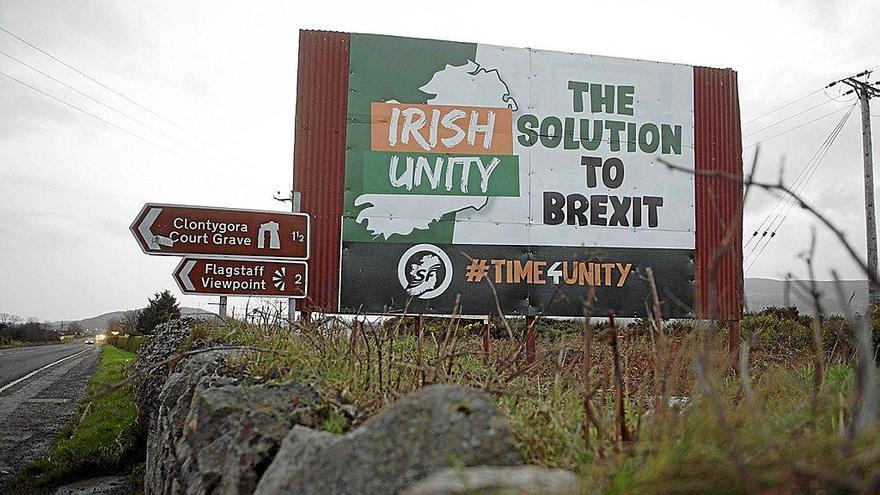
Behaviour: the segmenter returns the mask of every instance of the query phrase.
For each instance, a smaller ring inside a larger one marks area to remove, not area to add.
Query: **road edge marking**
[[[48,364],[38,369],[33,371],[28,374],[13,381],[1,387],[0,388],[0,393],[1,393],[15,385],[33,376],[42,371],[62,362],[77,356],[87,351],[91,350],[91,348],[87,348],[78,352]]]

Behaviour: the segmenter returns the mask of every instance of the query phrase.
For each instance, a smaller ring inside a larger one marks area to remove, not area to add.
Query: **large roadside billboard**
[[[596,287],[597,297],[624,316],[644,313],[645,282],[638,276],[650,265],[664,290],[673,292],[685,308],[693,306],[694,182],[691,174],[671,171],[656,160],[659,156],[692,169],[694,132],[693,70],[690,66],[486,45],[352,35],[345,173],[346,192],[342,228],[341,308],[376,312],[407,305],[414,312],[451,312],[457,294],[464,314],[494,313],[495,304],[487,278],[494,284],[504,313],[583,314],[583,300],[590,287]],[[418,52],[421,56],[402,65],[395,60],[395,53]]]
[[[597,314],[610,310],[621,316],[645,316],[648,287],[643,275],[652,267],[666,317],[694,317],[698,218],[698,199],[695,175],[667,169],[659,158],[693,170],[697,164],[695,67],[686,65],[519,48],[374,35],[316,33],[310,41],[331,67],[338,63],[326,51],[337,45],[347,85],[338,84],[339,74],[301,76],[298,107],[297,156],[331,156],[333,136],[316,127],[334,114],[330,108],[311,109],[322,91],[346,94],[340,218],[338,234],[338,278],[319,287],[318,294],[336,295],[336,310],[350,312],[452,313],[458,300],[461,314],[508,314],[583,315],[585,296],[594,288]],[[333,178],[314,178],[322,170],[309,162],[295,176],[303,182],[303,208],[333,200]],[[725,201],[735,205],[735,188],[719,185]],[[300,71],[309,70],[303,51],[301,44]],[[329,262],[334,256],[330,245],[322,247]],[[728,207],[721,218],[726,223],[734,214]],[[739,169],[739,156],[725,168]],[[719,234],[704,228],[710,242]],[[336,163],[325,163],[327,175]]]

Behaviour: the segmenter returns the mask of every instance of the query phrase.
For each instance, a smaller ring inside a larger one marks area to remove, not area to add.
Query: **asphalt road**
[[[87,345],[83,343],[64,344],[0,350],[0,493],[4,492],[4,480],[8,481],[11,474],[47,451],[62,428],[72,417],[79,402],[83,399],[88,381],[96,368],[100,355],[100,345]],[[57,363],[44,369],[49,363]]]
[[[19,378],[58,360],[81,351],[89,346],[81,342],[62,344],[4,349],[0,349],[0,388]]]

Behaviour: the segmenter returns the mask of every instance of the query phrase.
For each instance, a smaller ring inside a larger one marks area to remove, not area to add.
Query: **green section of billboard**
[[[519,160],[518,156],[502,155],[476,155],[466,157],[446,154],[421,153],[365,152],[363,161],[364,179],[364,193],[373,194],[449,195],[462,196],[516,197],[520,195],[519,182]]]
[[[365,190],[365,153],[371,150],[370,103],[393,100],[408,103],[424,104],[433,96],[418,89],[431,80],[432,76],[449,64],[463,65],[476,57],[477,44],[392,37],[388,36],[352,34],[350,45],[350,68],[346,136],[347,145],[345,171],[345,187],[342,236],[345,241],[380,242],[423,242],[448,243],[452,241],[455,213],[447,213],[424,229],[416,229],[407,235],[395,234],[386,239],[368,231],[366,219],[358,223],[357,218],[368,206],[355,204],[357,198],[371,191]],[[388,181],[387,162],[382,176]]]

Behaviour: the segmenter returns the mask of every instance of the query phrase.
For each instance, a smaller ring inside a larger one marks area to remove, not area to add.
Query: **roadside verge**
[[[135,354],[106,344],[102,349],[100,363],[89,384],[86,399],[81,403],[73,420],[66,425],[47,454],[21,469],[12,481],[10,494],[40,493],[51,487],[76,480],[119,472],[140,460],[144,448],[138,444],[136,409],[130,383],[124,381]]]

